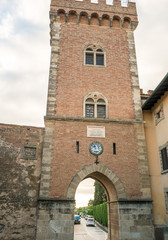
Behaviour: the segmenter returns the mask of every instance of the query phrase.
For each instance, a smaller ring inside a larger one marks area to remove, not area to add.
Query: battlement
[[[69,23],[69,22],[78,24],[82,23],[83,24],[104,26],[108,26],[110,27],[115,26],[127,28],[134,30],[138,24],[135,0],[60,0],[52,0],[51,3],[50,14],[51,24],[55,19],[64,23]],[[119,22],[116,24],[117,20]]]
[[[82,6],[81,3],[86,6],[87,4],[87,7],[91,7],[89,6],[96,7],[92,5],[94,5],[94,4],[99,6],[99,8],[103,6],[103,5],[106,6],[118,6],[120,5],[122,7],[127,7],[129,8],[132,4],[133,2],[133,4],[137,1],[135,0],[68,0],[70,1],[64,0],[52,0],[51,2],[51,6],[58,5],[56,4],[64,5],[65,3],[66,7],[68,5],[75,6],[73,7],[78,6]]]

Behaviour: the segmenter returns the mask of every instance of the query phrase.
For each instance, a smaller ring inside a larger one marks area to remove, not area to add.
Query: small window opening
[[[91,65],[95,64],[94,63],[94,57],[93,53],[86,53],[86,64]]]
[[[116,155],[116,143],[113,143],[113,154]]]
[[[86,104],[86,117],[89,118],[94,118],[94,104]]]
[[[90,51],[92,52],[94,51],[90,48],[87,48],[86,51]]]
[[[100,103],[104,103],[106,102],[102,99],[98,99],[98,101],[96,102]]]
[[[95,45],[92,45],[92,49],[91,47],[88,47],[85,51],[85,64],[88,65],[101,66],[105,66],[105,52],[100,47],[100,45],[98,49]]]
[[[76,141],[76,153],[79,153],[79,141]]]
[[[107,110],[106,101],[101,97],[103,96],[99,95],[93,93],[88,96],[88,97],[85,101],[85,111],[84,116],[87,118],[99,118],[103,119],[107,118]]]
[[[160,119],[161,117],[161,111],[157,112],[157,119]]]
[[[106,118],[106,106],[104,105],[97,105],[97,118]]]
[[[167,148],[166,147],[161,150],[162,164],[163,171],[168,169],[168,159],[167,152]]]
[[[87,102],[91,102],[91,103],[95,101],[91,98],[89,98],[85,101]]]
[[[165,201],[166,209],[166,213],[168,213],[168,192],[165,192]]]

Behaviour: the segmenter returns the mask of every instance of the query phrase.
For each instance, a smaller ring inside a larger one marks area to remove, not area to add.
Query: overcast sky
[[[21,124],[25,125],[44,126],[43,118],[46,112],[46,104],[48,83],[49,63],[50,58],[49,31],[49,8],[50,0],[0,0],[0,123],[6,123]],[[163,78],[167,72],[168,54],[168,13],[167,15],[168,4],[168,0],[137,0],[137,8],[139,20],[139,25],[135,33],[135,39],[139,74],[140,86],[146,91],[149,89],[154,89]]]
[[[50,0],[0,0],[0,123],[6,123],[39,126],[44,126],[43,118],[46,112],[46,106],[48,82],[49,64],[50,60],[49,11]],[[135,37],[137,57],[139,74],[140,86],[145,92],[149,89],[154,89],[167,73],[168,57],[168,13],[167,15],[168,4],[168,0],[137,0],[137,9],[139,21],[139,25],[135,32]],[[80,184],[76,196],[78,206],[87,205],[88,200],[93,197],[93,181],[87,181]]]

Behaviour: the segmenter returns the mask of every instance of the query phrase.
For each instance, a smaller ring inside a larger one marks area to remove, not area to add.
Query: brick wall
[[[114,2],[111,6],[106,4],[106,0],[99,0],[98,3],[98,4],[93,3],[92,4],[90,0],[77,1],[73,0],[65,1],[67,0],[52,0],[51,3],[51,11],[55,11],[58,8],[66,9],[70,10],[75,9],[77,12],[79,9],[83,9],[85,11],[89,11],[93,12],[93,10],[100,13],[104,13],[121,14],[121,15],[124,14],[130,16],[136,21],[137,19],[137,15],[136,10],[135,3],[131,2],[128,3],[128,7],[122,7],[121,5],[121,1],[117,0],[114,0]]]
[[[94,163],[96,159],[89,151],[89,146],[94,140],[98,141],[102,143],[104,148],[103,154],[99,156],[99,162],[103,165],[111,169],[119,177],[121,181],[124,185],[128,200],[129,199],[136,199],[141,197],[140,188],[140,184],[138,164],[137,155],[137,145],[134,139],[135,139],[136,131],[134,125],[130,124],[114,124],[92,123],[69,121],[56,121],[54,125],[55,130],[54,134],[53,143],[53,147],[51,175],[51,190],[50,194],[52,198],[60,198],[64,199],[69,185],[76,173],[86,166]],[[87,138],[87,125],[92,126],[105,126],[106,130],[106,138],[102,139],[98,138]],[[76,153],[76,141],[79,141],[79,154]],[[113,143],[116,143],[116,155],[113,155]]]
[[[60,51],[58,73],[58,75],[56,109],[56,116],[64,116],[83,117],[83,99],[86,94],[90,92],[95,91],[103,93],[107,99],[109,106],[108,110],[110,119],[134,119],[133,104],[133,97],[131,85],[131,75],[129,65],[129,55],[127,38],[127,34],[125,30],[119,29],[101,28],[98,26],[90,26],[82,27],[75,24],[62,24],[61,29],[59,51]],[[84,65],[84,47],[89,43],[96,43],[102,45],[106,51],[106,67],[88,66]]]

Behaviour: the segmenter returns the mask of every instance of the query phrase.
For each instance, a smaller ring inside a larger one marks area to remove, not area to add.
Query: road
[[[106,240],[107,238],[107,233],[106,233],[103,231],[97,226],[93,227],[94,226],[88,226],[87,228],[86,224],[86,220],[82,218],[81,220],[81,224],[75,224],[74,227],[74,240]]]

